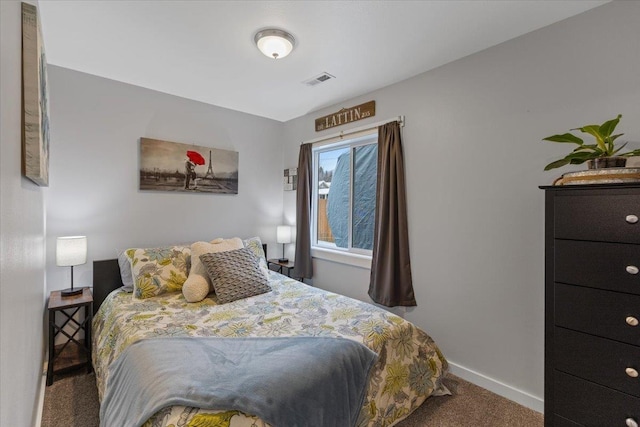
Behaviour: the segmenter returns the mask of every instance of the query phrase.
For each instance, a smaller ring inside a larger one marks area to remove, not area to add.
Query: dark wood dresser
[[[640,184],[589,185],[552,187],[541,187],[546,191],[545,262],[545,427],[556,426],[638,427],[640,422],[640,247]]]

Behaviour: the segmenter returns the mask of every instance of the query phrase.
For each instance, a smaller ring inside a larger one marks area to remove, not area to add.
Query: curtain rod
[[[350,129],[346,131],[342,131],[338,133],[327,136],[320,137],[312,140],[306,141],[301,142],[301,145],[307,143],[316,143],[321,142],[327,140],[338,138],[343,138],[346,136],[360,132],[376,128],[382,125],[395,121],[399,122],[400,127],[403,127],[405,123],[405,116],[397,116],[397,117],[390,119],[380,121],[355,128]]]

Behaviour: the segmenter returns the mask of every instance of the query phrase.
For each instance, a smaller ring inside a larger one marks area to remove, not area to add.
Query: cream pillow
[[[242,240],[238,238],[226,239],[219,238],[209,242],[196,242],[191,245],[191,269],[188,277],[184,283],[182,289],[183,294],[187,302],[198,302],[203,300],[209,292],[213,291],[213,287],[207,271],[199,256],[209,253],[216,253],[245,248],[244,247]]]

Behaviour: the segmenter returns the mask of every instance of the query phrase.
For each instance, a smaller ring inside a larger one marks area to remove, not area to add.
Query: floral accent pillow
[[[258,236],[243,240],[244,246],[245,248],[249,248],[256,256],[258,258],[259,264],[260,269],[268,280],[269,274],[269,270],[266,259],[266,256],[263,249],[262,243],[260,238]]]
[[[272,291],[267,280],[260,269],[258,260],[253,251],[248,248],[234,250],[200,255],[200,259],[204,265],[213,285],[219,303],[223,304]]]
[[[133,248],[126,251],[131,264],[132,274],[134,281],[134,287],[133,294],[135,298],[144,299],[167,293],[181,291],[182,287],[188,276],[191,255],[189,246],[171,246],[155,248]]]

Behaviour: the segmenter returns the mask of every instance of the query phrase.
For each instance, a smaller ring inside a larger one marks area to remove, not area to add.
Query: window
[[[362,136],[326,144],[313,148],[313,172],[312,243],[313,248],[330,249],[342,252],[371,256],[373,247],[377,172],[377,130],[373,130]]]

